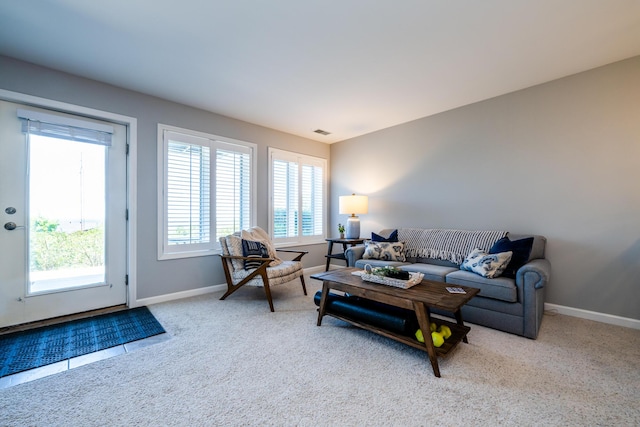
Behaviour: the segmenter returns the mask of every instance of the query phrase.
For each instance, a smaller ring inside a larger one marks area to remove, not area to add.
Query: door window
[[[106,146],[30,134],[28,179],[29,233],[28,256],[29,261],[28,294],[105,283],[105,168]]]

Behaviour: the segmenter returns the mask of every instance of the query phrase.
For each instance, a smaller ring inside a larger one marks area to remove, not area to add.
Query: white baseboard
[[[134,304],[130,304],[131,308],[135,307],[155,304],[191,297],[222,291],[226,290],[226,284],[220,284],[196,289],[168,294],[136,300]]]
[[[548,303],[544,303],[545,311],[549,311],[561,314],[600,322],[635,329],[640,329],[640,320],[628,318],[596,312]]]
[[[225,283],[186,291],[184,291],[136,300],[135,302],[129,304],[130,308],[155,304],[191,297],[203,295],[211,293],[220,292],[226,290],[227,287]],[[316,266],[304,269],[304,274],[307,275],[324,271],[324,266]]]

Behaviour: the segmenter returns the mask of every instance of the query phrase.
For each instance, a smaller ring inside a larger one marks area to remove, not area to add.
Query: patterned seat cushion
[[[301,261],[282,261],[280,264],[274,267],[268,267],[266,270],[270,286],[286,283],[303,275],[303,266]],[[248,271],[243,269],[232,272],[232,275],[235,282],[239,281],[245,278],[254,271],[252,270]],[[259,275],[246,284],[250,286],[263,286],[262,279]]]

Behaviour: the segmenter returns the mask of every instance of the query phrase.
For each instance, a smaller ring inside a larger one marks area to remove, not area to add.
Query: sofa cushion
[[[400,267],[403,271],[412,272],[419,272],[424,274],[424,279],[442,282],[445,282],[446,275],[454,271],[458,271],[458,267],[454,267],[431,264],[421,263],[413,263],[415,264],[404,265]]]
[[[521,267],[528,261],[531,251],[534,239],[533,237],[517,240],[510,240],[509,237],[504,237],[496,242],[489,251],[490,254],[495,254],[510,251],[513,253],[511,260],[503,272],[502,276],[511,278],[515,278],[517,270]]]
[[[459,270],[447,274],[445,281],[448,283],[472,287],[480,289],[479,297],[490,298],[508,302],[517,302],[517,288],[513,279],[501,277],[490,279],[482,277],[472,272]]]
[[[378,234],[374,232],[371,233],[371,241],[378,242],[398,242],[398,230],[396,229],[391,232],[388,236],[389,237],[385,237],[382,235]]]
[[[388,261],[397,261],[404,262],[406,259],[404,253],[404,242],[377,242],[369,241],[365,243],[365,251],[363,255],[363,259],[376,259]]]
[[[493,254],[489,254],[479,249],[475,249],[468,255],[460,266],[460,269],[473,272],[487,278],[495,278],[500,276],[512,258],[512,251]]]

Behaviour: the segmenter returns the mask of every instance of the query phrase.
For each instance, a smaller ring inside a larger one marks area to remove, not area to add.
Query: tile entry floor
[[[4,389],[16,385],[24,383],[48,376],[91,363],[106,359],[126,353],[132,352],[139,349],[168,340],[170,337],[168,333],[164,333],[158,335],[91,353],[79,356],[69,359],[0,378],[0,389]]]

